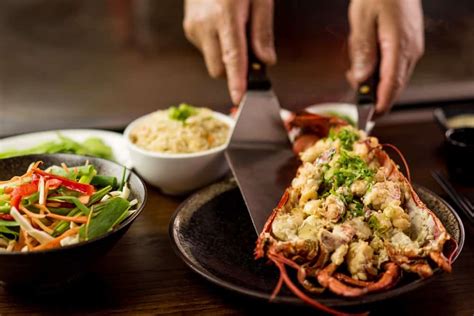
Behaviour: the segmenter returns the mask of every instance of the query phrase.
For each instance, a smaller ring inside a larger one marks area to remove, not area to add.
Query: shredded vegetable
[[[96,238],[114,229],[135,211],[139,202],[135,199],[128,201],[131,193],[126,181],[120,184],[115,177],[98,174],[94,166],[90,164],[83,166],[52,166],[44,170],[40,168],[41,162],[36,162],[30,166],[24,175],[14,177],[10,180],[0,181],[0,251],[38,251],[71,245]]]

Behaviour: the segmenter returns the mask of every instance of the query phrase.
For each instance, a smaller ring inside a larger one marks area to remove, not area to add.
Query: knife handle
[[[363,82],[357,87],[356,100],[358,105],[373,104],[375,105],[377,102],[377,90],[380,79],[380,63],[379,54],[377,54],[377,61],[372,74]]]
[[[247,32],[248,59],[247,89],[248,90],[269,90],[271,87],[271,83],[266,73],[266,65],[261,61],[257,57],[254,53],[252,49],[249,32]]]

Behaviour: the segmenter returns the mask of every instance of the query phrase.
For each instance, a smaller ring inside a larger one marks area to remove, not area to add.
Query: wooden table
[[[171,247],[168,232],[169,218],[183,199],[165,196],[153,188],[149,188],[149,198],[146,208],[125,236],[110,253],[105,256],[84,279],[70,288],[55,294],[32,295],[28,293],[21,295],[12,295],[0,289],[0,314],[57,313],[63,315],[92,313],[161,314],[170,313],[200,315],[252,314],[264,309],[271,313],[299,311],[297,313],[314,315],[314,311],[307,308],[275,305],[241,296],[215,286],[194,273],[175,255]],[[391,313],[395,314],[432,315],[472,315],[474,311],[474,228],[465,220],[466,240],[463,251],[454,265],[452,274],[443,274],[425,287],[391,300],[368,306],[373,315]],[[427,187],[444,197],[445,195],[430,176],[430,170],[436,167],[444,167],[440,148],[442,136],[434,122],[428,122],[379,126],[373,133],[383,141],[397,145],[404,153],[410,165],[414,181]]]

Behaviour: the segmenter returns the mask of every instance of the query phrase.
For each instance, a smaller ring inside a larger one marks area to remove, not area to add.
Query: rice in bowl
[[[182,104],[178,107],[172,107],[166,110],[160,110],[153,113],[131,130],[129,137],[131,142],[137,146],[143,149],[154,152],[171,153],[192,153],[204,151],[220,146],[226,143],[228,139],[230,129],[228,125],[214,116],[212,111],[206,108],[197,108],[186,104]]]

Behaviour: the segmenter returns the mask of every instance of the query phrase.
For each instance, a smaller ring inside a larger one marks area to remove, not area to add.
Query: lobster
[[[379,187],[388,186],[383,191],[394,197],[395,209],[398,204],[404,207],[403,212],[389,225],[400,225],[405,231],[409,230],[412,238],[416,238],[420,246],[415,247],[413,242],[406,240],[406,248],[398,239],[405,241],[408,233],[396,233],[390,238],[380,238],[379,253],[383,254],[379,269],[372,266],[368,259],[363,272],[347,273],[350,268],[344,270],[343,263],[365,251],[369,254],[374,251],[368,241],[360,240],[346,223],[337,217],[332,233],[325,228],[316,229],[316,237],[308,239],[278,235],[276,229],[279,218],[285,218],[290,223],[297,222],[301,207],[298,203],[305,193],[298,190],[293,184],[286,189],[278,204],[269,217],[256,243],[255,252],[255,259],[266,258],[278,268],[280,276],[271,297],[275,299],[284,284],[298,297],[308,304],[330,314],[337,315],[343,314],[319,302],[307,293],[320,293],[326,290],[344,297],[355,297],[388,289],[396,285],[404,271],[417,274],[422,278],[430,277],[433,273],[432,263],[447,272],[451,272],[453,258],[457,250],[456,243],[438,218],[420,199],[411,184],[409,170],[402,154],[392,145],[381,146],[376,138],[367,136],[359,131],[360,138],[355,144],[364,155],[367,165],[377,166],[377,176],[382,180],[374,185]],[[301,113],[294,116],[285,124],[294,137],[294,150],[304,155],[306,150],[310,150],[318,140],[327,139],[331,129],[337,131],[348,127],[348,123],[341,119],[308,113]],[[303,163],[298,170],[295,179],[299,179],[310,170],[316,170],[324,155],[334,154],[333,148]],[[406,178],[393,160],[387,154],[383,147],[391,148],[400,154],[407,171]],[[346,235],[334,246],[335,226]],[[287,268],[296,270],[298,287],[288,273]],[[446,256],[443,252],[447,241],[455,243]],[[364,212],[366,216],[372,212],[381,215],[365,206]],[[362,216],[358,223],[366,227],[363,221],[368,219]],[[305,183],[312,183],[316,180],[308,177]]]

